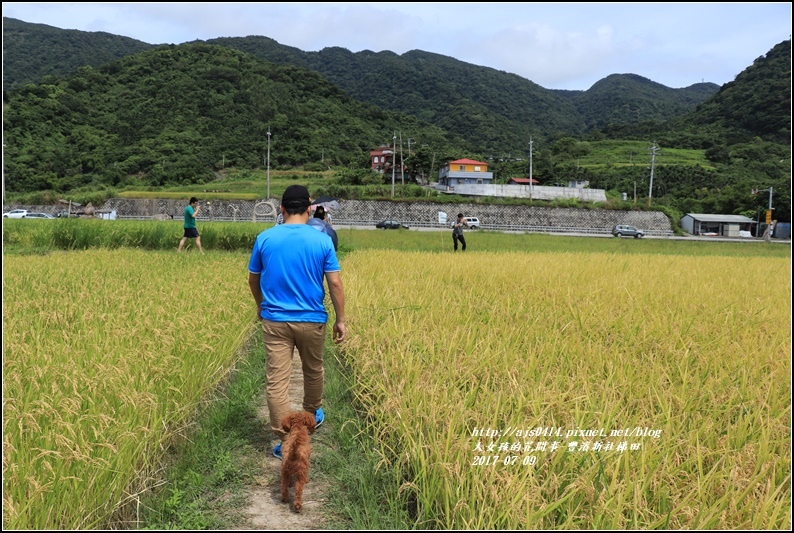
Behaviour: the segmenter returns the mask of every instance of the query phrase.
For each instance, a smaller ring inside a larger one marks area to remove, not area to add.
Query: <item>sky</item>
[[[350,3],[346,2],[240,3],[51,3],[3,2],[3,16],[64,29],[107,32],[153,44],[174,44],[223,37],[265,36],[308,53],[335,46],[358,52],[364,50],[403,53],[416,49],[452,57],[458,60],[519,75],[547,89],[586,90],[609,74],[636,74],[671,88],[680,88],[703,82],[725,85],[778,43],[791,38],[792,7],[789,2],[679,3],[485,3]]]

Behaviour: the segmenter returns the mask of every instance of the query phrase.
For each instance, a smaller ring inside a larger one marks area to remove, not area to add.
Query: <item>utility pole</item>
[[[270,127],[268,127],[267,136],[267,199],[270,199],[270,140],[271,136]]]
[[[654,141],[651,148],[649,149],[651,153],[651,159],[650,176],[649,185],[648,202],[648,206],[652,205],[651,204],[652,194],[653,178],[655,161],[655,156],[659,149],[656,145],[655,141]]]
[[[415,143],[412,138],[408,138],[407,141],[409,152],[409,158],[408,156],[409,165],[411,165],[412,169],[412,171],[408,174],[411,175],[415,175],[414,171],[416,170],[416,166],[413,163],[411,149],[411,145],[413,141]]]
[[[530,135],[529,148],[529,159],[530,163],[529,168],[529,181],[530,199],[530,203],[531,203],[533,195],[533,141]]]
[[[436,155],[434,151],[433,156],[431,162],[431,166],[428,175],[427,179],[427,183],[428,185],[431,183],[432,175],[434,167],[434,163]]]
[[[770,187],[767,189],[769,193],[769,201],[768,208],[766,212],[765,222],[767,226],[764,233],[765,238],[768,242],[771,238],[771,234],[773,230],[771,226],[772,220],[772,214],[773,208],[772,206],[773,188]],[[757,195],[762,191],[759,189],[752,189],[751,192],[752,195]],[[760,207],[759,210],[759,219],[758,226],[756,232],[756,237],[760,226]]]
[[[393,139],[392,162],[392,178],[391,197],[394,198],[395,186],[395,174],[396,152],[396,143],[397,135],[396,137],[396,130],[393,135]]]
[[[400,132],[400,151],[401,171],[401,182],[404,187],[404,163],[403,158],[402,141],[402,137]]]
[[[5,175],[4,166],[3,164],[2,175],[2,205],[5,206]],[[4,155],[5,149],[7,145],[4,142],[2,146],[3,148],[3,162],[4,160]],[[114,163],[114,167],[115,169],[115,165]]]

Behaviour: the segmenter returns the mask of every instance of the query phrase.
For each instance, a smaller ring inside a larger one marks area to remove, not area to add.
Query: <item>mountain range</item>
[[[644,166],[622,163],[625,142],[657,143],[661,148],[695,150],[696,164],[658,165],[655,199],[682,212],[757,213],[764,202],[747,191],[774,188],[780,221],[790,218],[791,40],[781,42],[722,87],[706,83],[674,90],[633,74],[611,74],[585,91],[551,91],[516,75],[417,50],[401,54],[328,48],[312,54],[284,46],[266,37],[226,38],[158,46],[108,34],[61,29],[4,18],[4,167],[6,190],[18,194],[110,191],[114,188],[185,186],[213,181],[220,170],[234,168],[239,174],[263,169],[273,141],[272,168],[317,171],[337,167],[342,172],[369,172],[369,150],[406,134],[411,171],[429,172],[441,162],[463,157],[492,161],[502,176],[522,169],[501,166],[525,155],[530,137],[538,141],[534,171],[549,183],[574,179],[611,191],[625,191],[648,177]],[[595,149],[609,152],[600,165],[579,166],[579,158]],[[350,175],[350,184],[374,177]]]
[[[565,135],[577,136],[610,125],[634,124],[651,120],[661,122],[691,111],[718,91],[719,85],[701,82],[686,88],[673,89],[634,74],[613,74],[599,81],[586,91],[549,90],[514,74],[466,63],[447,56],[416,50],[400,55],[387,51],[375,53],[370,51],[354,53],[339,47],[326,48],[318,52],[305,52],[263,36],[211,39],[204,42],[239,50],[276,64],[296,66],[317,72],[355,99],[382,109],[411,115],[441,128],[468,141],[482,151],[521,153],[531,135],[540,138]],[[3,17],[4,75],[4,91],[43,81],[47,75],[69,75],[82,66],[98,67],[117,59],[157,47],[137,40],[105,33],[65,30]]]

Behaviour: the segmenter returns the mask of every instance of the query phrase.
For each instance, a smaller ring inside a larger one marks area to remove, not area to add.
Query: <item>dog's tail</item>
[[[291,429],[295,433],[296,439],[294,440],[299,440],[298,436],[303,438],[306,442],[310,442],[310,436],[308,431],[306,427],[302,426]],[[292,460],[296,459],[299,453],[299,447],[294,445],[289,447],[288,457],[284,459],[288,458]]]

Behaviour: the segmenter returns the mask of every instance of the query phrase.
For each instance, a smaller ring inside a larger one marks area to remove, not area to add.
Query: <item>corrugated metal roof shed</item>
[[[742,215],[707,214],[699,214],[689,213],[685,215],[702,222],[716,222],[740,224],[745,223],[751,223],[755,222],[751,219]]]

